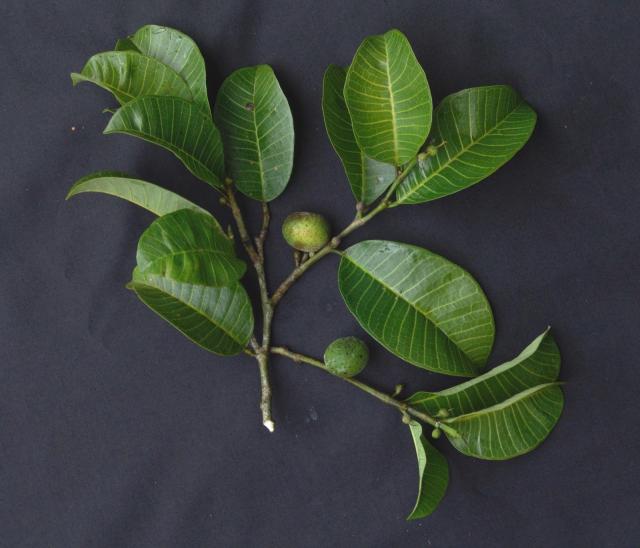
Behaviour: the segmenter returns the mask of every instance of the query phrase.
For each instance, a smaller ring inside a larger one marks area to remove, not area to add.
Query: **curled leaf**
[[[78,180],[68,192],[67,199],[85,192],[96,192],[116,196],[142,207],[159,216],[165,215],[181,209],[190,209],[211,216],[209,212],[186,199],[168,190],[149,182],[129,177],[127,175],[116,172],[103,171],[90,174]]]
[[[449,476],[448,463],[443,455],[424,438],[422,425],[416,421],[410,420],[409,426],[415,446],[418,462],[419,484],[417,500],[414,507],[407,520],[419,519],[430,515],[437,507],[444,496],[449,482]]]
[[[123,106],[115,113],[104,131],[105,134],[122,133],[141,138],[170,150],[195,176],[217,188],[221,188],[224,175],[224,162],[221,137],[210,117],[202,113],[193,103],[177,97],[145,96],[133,100]]]
[[[234,283],[244,274],[246,267],[244,261],[236,258],[232,242],[221,229],[218,223],[210,216],[187,209],[183,209],[160,217],[147,228],[139,240],[137,254],[137,262],[140,272],[160,275],[176,281],[197,285],[205,285],[217,287]]]

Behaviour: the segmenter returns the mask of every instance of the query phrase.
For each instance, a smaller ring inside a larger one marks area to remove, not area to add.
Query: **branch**
[[[261,229],[259,235],[256,239],[256,248],[259,255],[264,264],[264,246],[268,232],[269,225],[270,221],[270,214],[269,207],[267,202],[262,202],[262,209],[263,217]]]
[[[391,198],[393,194],[399,185],[406,177],[417,161],[419,157],[414,157],[396,177],[379,203],[370,211],[366,214],[362,215],[362,208],[358,208],[357,214],[351,223],[335,236],[323,247],[311,256],[308,260],[296,267],[280,285],[271,297],[271,303],[275,306],[282,298],[294,283],[312,266],[325,256],[338,248],[344,238],[368,222],[380,213],[392,205]]]
[[[271,415],[271,404],[272,392],[269,379],[268,368],[268,362],[270,350],[271,326],[273,315],[273,306],[268,291],[264,266],[264,245],[268,231],[270,216],[268,205],[263,202],[262,206],[263,216],[262,227],[254,245],[249,234],[230,179],[225,180],[226,198],[239,232],[241,241],[252,263],[257,275],[262,309],[262,343],[258,343],[257,339],[253,336],[250,343],[259,367],[261,390],[260,407],[264,426],[273,433],[275,425]]]
[[[337,376],[327,370],[323,362],[314,358],[295,352],[293,352],[283,347],[272,347],[271,352],[288,358],[297,363],[305,363],[316,367],[340,379],[345,381],[369,394],[386,404],[394,407],[401,411],[403,414],[407,414],[419,419],[426,423],[444,431],[455,438],[459,435],[454,429],[435,418],[410,406],[406,403],[396,399],[383,392],[378,390],[363,382],[353,378]]]

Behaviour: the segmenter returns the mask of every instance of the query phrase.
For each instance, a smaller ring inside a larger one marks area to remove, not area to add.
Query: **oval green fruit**
[[[321,214],[306,212],[296,212],[288,215],[283,224],[282,231],[284,237],[288,244],[295,249],[305,252],[315,252],[324,246],[330,240],[330,227],[328,222]]]
[[[344,377],[351,377],[360,373],[367,364],[369,353],[367,346],[363,341],[355,337],[346,337],[334,340],[326,349],[324,355],[324,360],[326,368],[331,372],[336,375]]]

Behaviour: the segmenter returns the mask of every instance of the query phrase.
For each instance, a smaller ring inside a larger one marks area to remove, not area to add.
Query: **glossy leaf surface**
[[[432,107],[431,96],[425,73],[418,62],[406,37],[399,30],[392,30],[382,35],[371,36],[365,39],[358,49],[347,73],[344,93],[357,142],[366,155],[379,161],[399,166],[414,157],[425,141],[431,125]]]
[[[418,392],[407,399],[408,404],[435,417],[439,410],[445,409],[451,417],[481,410],[501,402],[531,387],[556,381],[559,374],[561,359],[559,349],[548,329],[539,336],[515,358],[471,380],[448,389],[433,393],[427,392]]]
[[[435,146],[441,145],[435,155],[419,161],[397,190],[397,198],[400,203],[419,203],[434,200],[462,190],[486,178],[514,156],[529,138],[535,126],[537,115],[510,86],[498,85],[466,89],[445,98],[435,110],[433,127],[429,141]]]
[[[457,437],[447,435],[451,443],[461,452],[467,455],[488,460],[505,460],[527,453],[539,445],[549,434],[557,422],[562,411],[564,401],[562,392],[558,383],[548,383],[529,388],[497,404],[478,411],[442,420],[457,431]]]
[[[184,80],[173,70],[160,62],[154,59],[132,51],[113,51],[97,54],[90,58],[80,73],[72,73],[71,77],[74,85],[84,81],[91,82],[111,92],[121,104],[125,104],[137,97],[144,95],[165,95],[179,97],[191,101],[192,94]]]
[[[235,283],[244,273],[247,265],[241,260],[236,258],[232,242],[220,228],[218,224],[211,216],[184,209],[161,217],[152,223],[145,231],[139,240],[137,252],[137,264],[140,272],[159,275],[173,280],[196,285],[223,286]]]
[[[205,64],[201,53],[195,42],[187,35],[177,30],[167,27],[155,25],[146,25],[129,37],[122,47],[128,47],[132,44],[143,54],[158,60],[178,73],[186,83],[190,90],[195,104],[207,115],[211,114],[207,93]]]
[[[294,137],[293,121],[289,105],[273,71],[267,64],[235,70],[223,83],[217,96],[215,107],[215,120],[223,136],[227,166],[237,188],[246,195],[256,200],[269,201],[280,195],[286,187],[293,167]]]
[[[118,197],[144,208],[157,215],[162,216],[183,209],[190,209],[204,214],[211,215],[207,211],[186,199],[153,183],[129,177],[121,173],[104,171],[90,174],[78,180],[71,188],[68,194],[67,199],[79,194],[87,192],[98,192]]]
[[[424,438],[422,425],[413,419],[409,424],[417,455],[419,478],[419,487],[417,499],[414,508],[407,518],[409,520],[419,519],[428,516],[436,509],[446,492],[449,480],[449,474],[448,463],[443,455]]]
[[[423,368],[442,373],[461,376],[475,376],[486,361],[493,343],[494,325],[490,306],[480,286],[465,270],[438,255],[419,247],[388,241],[372,240],[359,243],[347,249],[342,256],[338,273],[340,291],[347,306],[365,330],[389,350],[406,361]]]
[[[134,290],[140,299],[155,312],[175,327],[191,340],[202,347],[214,353],[222,355],[232,355],[240,353],[249,341],[253,328],[253,314],[250,301],[242,285],[237,283],[230,286],[216,287],[187,284],[156,275],[142,273],[135,268],[133,278],[128,287]]]
[[[221,188],[224,171],[224,162],[221,137],[210,117],[206,116],[192,103],[176,97],[144,96],[133,100],[116,111],[106,128],[105,133],[122,133],[137,137],[159,145],[173,152],[195,176],[215,187]]]
[[[343,165],[352,191],[357,201],[370,204],[384,192],[395,178],[396,172],[394,165],[382,163],[367,157],[359,148],[354,134],[350,116],[344,98],[344,85],[346,77],[346,69],[331,64],[324,73],[322,104],[324,121],[330,142],[338,155]]]

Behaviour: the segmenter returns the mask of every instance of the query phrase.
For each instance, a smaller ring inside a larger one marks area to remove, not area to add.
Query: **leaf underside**
[[[359,148],[353,130],[349,113],[344,98],[344,87],[346,76],[346,69],[330,64],[324,75],[323,84],[322,108],[325,125],[330,142],[338,155],[343,165],[352,191],[357,201],[368,205],[378,198],[389,186],[395,177],[396,171],[393,165],[382,163],[367,157]]]
[[[516,154],[529,138],[535,126],[537,115],[510,86],[497,85],[467,89],[446,97],[435,110],[433,128],[429,138],[431,144],[439,147],[435,155],[419,161],[397,189],[397,201],[402,204],[413,204],[434,200],[462,190],[488,177]]]
[[[187,284],[152,274],[145,274],[135,268],[132,280],[128,287],[134,290],[140,299],[155,312],[195,343],[209,351],[221,355],[232,355],[240,353],[246,346],[253,330],[253,316],[250,300],[240,282],[230,286],[216,287]]]
[[[70,189],[66,199],[68,199],[78,194],[89,192],[96,192],[118,197],[137,205],[159,216],[183,209],[189,209],[211,216],[209,212],[186,199],[172,192],[150,182],[128,177],[127,175],[116,172],[103,171],[90,174],[78,180]]]
[[[347,249],[341,259],[338,276],[340,291],[348,308],[365,330],[390,351],[410,363],[440,373],[459,376],[475,376],[484,365],[491,350],[494,336],[494,324],[490,306],[480,286],[466,271],[440,256],[419,247],[388,241],[372,240],[359,243]]]
[[[179,158],[192,174],[216,188],[221,188],[224,171],[224,163],[221,137],[210,117],[206,116],[192,103],[178,97],[145,96],[135,99],[118,109],[109,122],[103,133],[122,133],[141,138],[170,150]]]
[[[120,104],[125,104],[139,96],[148,95],[163,95],[180,97],[188,101],[192,101],[192,94],[185,81],[173,70],[155,59],[143,55],[134,51],[111,51],[97,54],[90,58],[80,73],[72,73],[71,77],[74,85],[84,81],[91,82],[113,93]]]
[[[527,453],[539,445],[549,434],[559,419],[564,403],[562,390],[557,383],[548,383],[530,388],[500,403],[482,410],[449,419],[445,421],[458,432],[458,437],[448,436],[452,444],[461,452],[467,455],[488,460],[505,460]]]
[[[448,463],[443,455],[424,438],[422,424],[412,420],[409,424],[417,455],[419,478],[419,486],[417,499],[414,507],[407,520],[419,519],[428,516],[436,509],[446,492],[449,480],[449,474]]]
[[[406,37],[399,30],[392,30],[382,35],[370,36],[363,41],[356,53],[347,74],[344,92],[345,99],[351,118],[355,136],[360,147],[367,156],[381,162],[400,166],[414,157],[426,139],[431,125],[432,107],[431,95],[425,73],[418,62]]]
[[[184,209],[161,217],[152,223],[145,231],[139,240],[137,254],[137,264],[140,272],[159,275],[177,281],[196,285],[200,284],[217,287],[234,283],[244,274],[246,266],[244,262],[236,258],[231,240],[223,233],[218,224],[211,216]]]
[[[558,347],[550,332],[546,330],[530,344],[514,359],[493,368],[482,375],[448,389],[433,393],[429,392],[418,392],[406,400],[408,404],[432,416],[436,415],[440,409],[446,409],[450,415],[456,416],[481,410],[501,402],[522,391],[535,386],[556,381],[559,375],[561,358]]]
[[[293,121],[288,102],[271,67],[264,65],[239,69],[231,74],[223,83],[217,96],[214,111],[216,123],[220,129],[224,141],[227,166],[237,188],[246,195],[259,201],[270,201],[280,195],[286,187],[293,167],[294,139]]]
[[[469,381],[439,392],[418,392],[406,400],[407,404],[432,416],[437,416],[444,409],[450,417],[442,420],[458,432],[458,437],[447,435],[451,442],[461,452],[474,457],[491,460],[509,459],[530,451],[544,440],[556,423],[562,410],[563,398],[561,390],[556,381],[559,374],[561,358],[557,345],[548,329],[532,342],[515,358]]]

